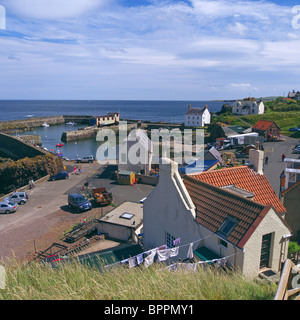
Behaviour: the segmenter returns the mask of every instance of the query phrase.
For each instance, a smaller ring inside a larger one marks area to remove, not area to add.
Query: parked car
[[[94,157],[91,155],[87,156],[85,156],[82,158],[77,159],[77,162],[80,163],[92,163],[94,161]]]
[[[68,197],[68,204],[70,209],[73,210],[74,210],[79,213],[80,212],[86,211],[92,209],[92,206],[90,201],[83,195],[76,193],[72,194],[69,194]]]
[[[28,200],[28,196],[26,192],[15,192],[10,196],[5,198],[4,201],[4,202],[8,203],[17,204],[21,204],[21,205],[25,204]]]
[[[300,131],[300,129],[296,127],[293,127],[288,129],[290,130],[288,131],[293,132]]]
[[[19,204],[15,204],[7,202],[0,202],[0,213],[3,213],[8,214],[16,212],[19,206],[17,205]]]
[[[300,149],[296,149],[291,153],[294,154],[300,154]]]
[[[64,179],[68,179],[69,175],[68,172],[64,171],[60,172],[55,175],[53,175],[49,177],[49,181],[60,180]]]

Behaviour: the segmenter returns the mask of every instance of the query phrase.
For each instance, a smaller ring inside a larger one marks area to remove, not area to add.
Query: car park
[[[67,171],[63,171],[61,172],[60,172],[55,175],[53,175],[49,177],[49,181],[60,180],[64,179],[68,179],[69,175]]]
[[[75,210],[77,213],[85,211],[92,209],[92,206],[90,201],[83,195],[78,193],[73,193],[75,194],[69,194],[68,197],[68,203],[69,207],[71,210]]]
[[[17,205],[19,204],[15,204],[7,202],[0,202],[0,213],[3,213],[8,214],[16,212],[19,206]]]
[[[82,158],[77,159],[77,162],[80,163],[92,163],[94,161],[94,157],[91,155],[87,156],[85,156]]]
[[[21,205],[25,204],[28,200],[28,196],[26,192],[15,192],[10,196],[5,198],[4,201],[5,202],[11,203],[14,204],[21,204]]]

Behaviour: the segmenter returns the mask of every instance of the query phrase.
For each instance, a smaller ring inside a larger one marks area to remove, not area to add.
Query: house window
[[[227,249],[228,247],[228,243],[225,241],[221,239],[219,239],[219,245]]]
[[[167,232],[166,233],[166,244],[167,248],[171,248],[175,247],[174,243],[175,237],[174,237]]]
[[[228,217],[227,217],[224,222],[221,226],[218,231],[225,235],[227,237],[234,228],[238,222],[234,218]]]

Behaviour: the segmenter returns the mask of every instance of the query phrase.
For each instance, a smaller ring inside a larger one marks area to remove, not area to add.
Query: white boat
[[[46,122],[41,125],[44,127],[49,127],[49,126]]]
[[[77,123],[73,122],[70,122],[66,123],[66,125],[75,125]]]

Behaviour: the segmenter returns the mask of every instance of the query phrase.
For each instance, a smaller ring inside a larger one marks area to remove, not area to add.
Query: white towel
[[[144,260],[144,264],[147,269],[150,265],[152,265],[153,264],[155,255],[156,255],[156,250],[152,250],[152,251],[149,256],[147,256]]]
[[[178,255],[179,251],[179,247],[175,247],[175,248],[168,249],[170,250],[170,257],[174,257]]]
[[[170,255],[170,249],[166,249],[164,250],[158,250],[157,252],[159,261],[164,261],[168,259],[169,259]]]
[[[194,255],[193,254],[193,243],[190,243],[187,255],[187,258],[192,259],[193,259]]]

